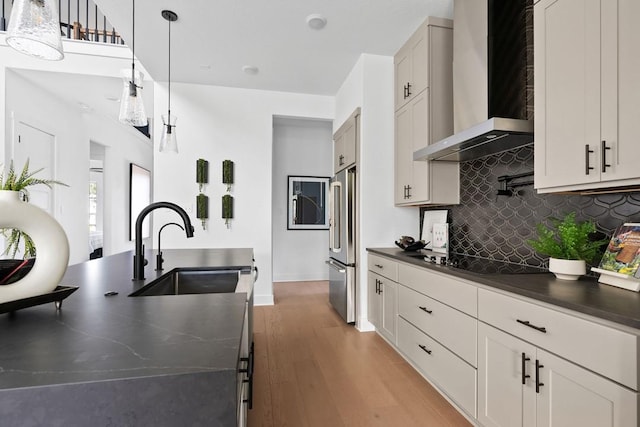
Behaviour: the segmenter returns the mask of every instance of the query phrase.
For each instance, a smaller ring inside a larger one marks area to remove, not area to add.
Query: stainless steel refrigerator
[[[331,304],[347,323],[355,323],[355,300],[356,250],[355,252],[356,237],[355,233],[356,217],[356,168],[352,167],[338,172],[331,182],[330,189],[330,214],[329,218],[330,232],[330,247],[328,264],[330,268],[329,299]]]

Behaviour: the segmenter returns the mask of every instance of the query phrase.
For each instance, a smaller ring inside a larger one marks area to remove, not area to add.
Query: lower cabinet
[[[463,409],[470,415],[475,417],[476,411],[476,369],[464,361],[455,354],[401,317],[398,317],[398,349],[410,359],[420,370],[426,376]]]
[[[622,386],[484,323],[479,323],[478,374],[478,421],[486,427],[549,426],[616,427],[637,427],[638,397],[636,393]]]
[[[375,326],[377,331],[391,342],[395,344],[396,340],[397,304],[398,283],[373,272],[368,272],[368,317],[370,322]]]

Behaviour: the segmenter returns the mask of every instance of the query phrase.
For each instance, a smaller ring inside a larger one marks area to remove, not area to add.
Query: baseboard
[[[274,296],[272,295],[254,295],[254,306],[265,306],[274,305]]]
[[[366,319],[362,318],[361,318],[357,321],[356,325],[356,329],[361,332],[366,332],[375,331],[375,328],[373,324]]]

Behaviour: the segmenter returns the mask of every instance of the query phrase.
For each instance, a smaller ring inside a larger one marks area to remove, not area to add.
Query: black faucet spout
[[[176,204],[169,202],[155,202],[145,207],[139,214],[136,220],[135,229],[135,250],[134,263],[133,280],[144,280],[144,268],[147,263],[144,257],[144,249],[142,241],[142,224],[147,215],[154,210],[160,208],[167,208],[172,210],[179,214],[183,221],[187,239],[193,237],[194,228],[186,211]]]

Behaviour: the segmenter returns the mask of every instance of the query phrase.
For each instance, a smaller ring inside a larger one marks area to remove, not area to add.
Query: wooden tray
[[[54,290],[49,293],[27,298],[1,303],[0,304],[0,314],[13,312],[17,310],[51,302],[55,303],[56,310],[60,310],[61,308],[62,301],[78,289],[78,287],[66,286],[57,286]]]

